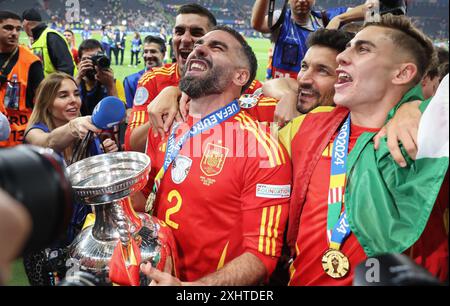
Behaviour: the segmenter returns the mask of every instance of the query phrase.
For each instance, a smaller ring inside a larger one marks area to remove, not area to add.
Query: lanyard
[[[178,141],[176,141],[175,136],[177,130],[179,126],[178,122],[174,123],[167,144],[163,166],[156,175],[152,191],[155,197],[159,187],[160,183],[166,171],[179,154],[183,146],[187,140],[212,128],[218,125],[237,114],[240,110],[239,104],[237,100],[234,101],[203,118],[191,127],[189,131],[182,135]]]
[[[333,143],[330,176],[330,184],[328,198],[327,229],[327,236],[330,243],[330,248],[338,250],[343,242],[349,235],[351,231],[347,219],[345,210],[341,215],[342,205],[345,202],[344,195],[346,181],[347,159],[349,146],[350,126],[350,114],[340,129],[338,134]]]

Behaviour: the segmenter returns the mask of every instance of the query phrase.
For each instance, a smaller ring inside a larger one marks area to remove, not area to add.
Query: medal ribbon
[[[338,134],[333,143],[330,176],[330,184],[328,198],[327,229],[327,236],[330,244],[330,248],[339,250],[342,243],[349,235],[351,231],[347,219],[345,210],[341,215],[342,205],[345,201],[344,196],[346,180],[347,160],[349,144],[350,128],[350,114],[340,129]]]
[[[179,125],[178,121],[174,123],[167,144],[163,166],[156,175],[152,191],[156,196],[160,183],[166,171],[179,154],[183,146],[187,140],[212,128],[218,125],[237,114],[240,110],[239,104],[237,100],[233,101],[222,108],[208,115],[195,124],[184,134],[176,141],[175,135]]]

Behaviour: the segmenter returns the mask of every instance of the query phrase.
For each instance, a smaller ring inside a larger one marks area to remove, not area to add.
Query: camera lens
[[[101,56],[103,57],[99,57],[98,62],[97,62],[99,67],[103,69],[108,69],[110,66],[110,60],[105,56]]]
[[[22,203],[29,213],[32,219],[33,227],[32,233],[27,242],[24,251],[27,252],[39,250],[45,247],[62,236],[65,232],[69,223],[72,212],[73,194],[70,183],[65,174],[62,159],[53,150],[40,148],[29,145],[20,145],[15,147],[2,149],[0,151],[0,187],[8,193],[19,202]]]

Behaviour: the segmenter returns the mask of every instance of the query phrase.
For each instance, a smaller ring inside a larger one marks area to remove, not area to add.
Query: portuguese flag
[[[404,168],[399,167],[392,158],[387,147],[386,139],[383,139],[378,150],[374,149],[373,139],[374,133],[365,133],[360,136],[355,146],[348,156],[347,186],[345,193],[345,200],[348,219],[351,229],[358,239],[368,257],[386,253],[402,253],[414,244],[420,237],[426,225],[448,169],[449,159],[449,108],[448,75],[441,83],[437,93],[424,112],[419,125],[418,146],[418,154],[415,161],[410,159],[404,150],[403,152],[408,165]],[[416,100],[423,100],[420,87],[417,86],[408,92],[393,110],[389,113],[388,120],[392,117],[400,105],[406,102]]]

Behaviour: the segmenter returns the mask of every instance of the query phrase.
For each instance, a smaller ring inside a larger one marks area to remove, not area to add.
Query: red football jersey
[[[305,203],[302,212],[296,246],[296,257],[290,269],[291,278],[289,284],[294,286],[305,285],[314,285],[318,286],[325,285],[352,285],[354,269],[360,263],[367,258],[365,253],[354,234],[350,235],[343,244],[341,250],[349,259],[350,271],[344,278],[334,279],[327,275],[322,268],[322,257],[329,247],[326,231],[327,221],[327,209],[328,191],[330,179],[331,155],[333,142],[338,133],[336,132],[315,168],[311,178]],[[405,254],[427,269],[434,275],[442,280],[448,278],[448,228],[446,229],[442,220],[448,219],[448,183],[447,177],[428,221],[432,226],[427,226],[419,239]],[[359,136],[365,132],[376,132],[378,130],[359,127],[352,123],[349,146],[349,151],[353,148]],[[294,143],[291,150],[295,154]],[[435,225],[442,223],[441,227]]]
[[[152,100],[165,88],[169,86],[178,86],[180,77],[178,71],[178,65],[176,64],[166,64],[165,66],[152,69],[143,74],[138,83],[132,109],[130,115],[128,124],[125,135],[125,150],[131,150],[130,143],[130,136],[133,129],[144,124],[149,120],[147,111],[147,107]]]
[[[269,274],[273,271],[281,251],[282,240],[287,218],[291,179],[291,166],[286,152],[273,136],[267,133],[264,128],[244,111],[240,110],[237,114],[207,131],[190,138],[184,145],[175,161],[170,165],[161,181],[155,204],[154,214],[172,228],[177,247],[178,257],[175,261],[178,277],[183,281],[194,281],[219,269],[227,263],[245,252],[249,252],[257,256],[265,265]],[[151,183],[163,164],[168,138],[162,140],[149,132],[146,150],[152,161]],[[189,122],[176,132],[177,138],[194,123],[191,116]]]

